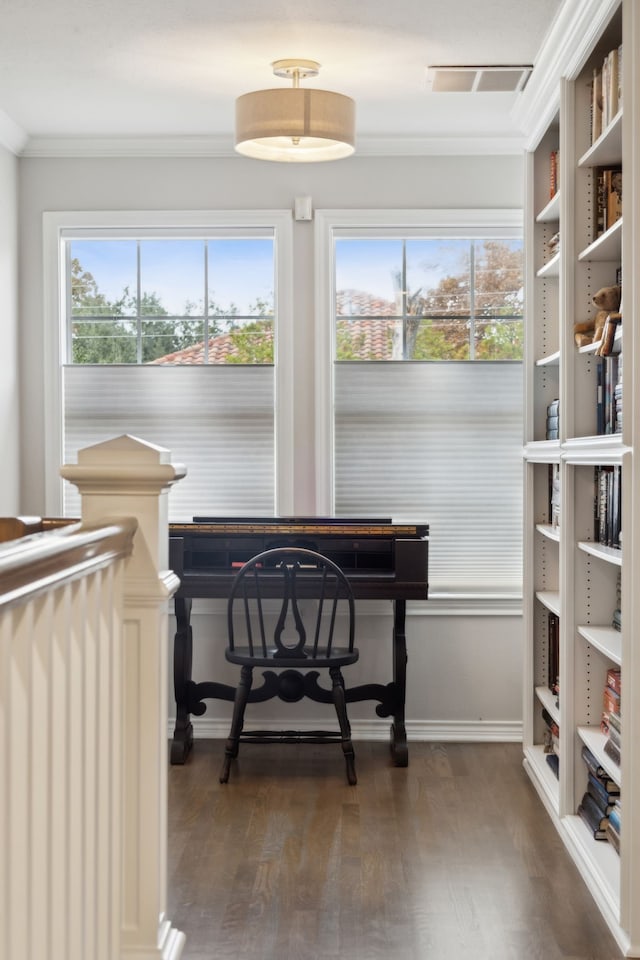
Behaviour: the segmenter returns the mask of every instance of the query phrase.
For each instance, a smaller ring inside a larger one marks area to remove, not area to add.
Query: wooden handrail
[[[133,518],[119,518],[110,520],[108,524],[96,526],[74,523],[44,532],[33,532],[20,536],[19,528],[41,530],[41,520],[33,517],[33,527],[22,518],[13,518],[14,525],[4,519],[0,528],[0,535],[18,532],[18,537],[0,543],[0,608],[16,603],[109,564],[116,559],[130,555],[138,522]]]

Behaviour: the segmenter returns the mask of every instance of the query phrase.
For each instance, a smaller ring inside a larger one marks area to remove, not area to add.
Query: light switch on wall
[[[311,196],[304,196],[300,197],[296,197],[295,200],[294,212],[295,220],[300,221],[308,221],[312,220],[312,200]]]

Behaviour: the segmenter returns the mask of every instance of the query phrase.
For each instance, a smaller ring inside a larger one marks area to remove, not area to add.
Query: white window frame
[[[86,230],[97,238],[103,230],[110,238],[119,231],[139,231],[146,236],[178,235],[184,229],[186,237],[226,228],[272,228],[274,233],[275,268],[276,276],[275,304],[276,326],[274,366],[275,382],[275,483],[276,513],[293,513],[294,495],[293,393],[294,387],[293,258],[293,219],[291,210],[269,210],[253,211],[58,211],[43,213],[43,344],[45,360],[45,510],[49,516],[60,515],[62,508],[62,482],[59,475],[63,454],[63,430],[62,365],[66,356],[66,318],[64,278],[64,231]]]
[[[334,332],[333,317],[336,293],[335,285],[334,240],[336,236],[367,237],[377,228],[387,237],[425,236],[425,232],[435,237],[492,238],[514,237],[523,239],[523,214],[521,209],[505,208],[479,208],[475,209],[367,210],[323,209],[315,210],[315,362],[316,506],[319,514],[332,515],[335,507],[334,492]],[[463,596],[444,595],[432,598],[430,603],[412,611],[431,615],[458,614],[512,615],[521,611],[521,597],[489,596],[478,594]]]

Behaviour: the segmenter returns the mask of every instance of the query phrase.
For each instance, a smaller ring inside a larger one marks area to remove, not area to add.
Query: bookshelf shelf
[[[616,664],[620,665],[622,661],[621,633],[612,627],[592,625],[578,625],[577,630],[578,634]]]
[[[578,260],[583,262],[594,261],[608,261],[619,262],[621,257],[622,241],[622,230],[623,222],[621,218],[602,234],[598,237],[579,253]]]
[[[537,272],[537,277],[542,278],[559,277],[560,257],[560,253],[556,253],[553,257],[542,266]]]
[[[622,550],[615,548],[606,546],[600,543],[588,541],[580,541],[577,545],[579,550],[613,565],[622,566]]]
[[[621,108],[606,129],[582,156],[578,162],[577,166],[583,168],[589,168],[608,165],[621,164],[622,160],[622,111]]]
[[[531,441],[526,444],[524,450],[524,455],[527,461],[533,463],[559,463],[561,456],[561,446],[559,440],[545,440],[543,441]]]
[[[547,686],[536,686],[535,691],[536,697],[557,723],[559,724],[560,720],[560,714],[556,702],[556,698],[552,691]]]
[[[545,85],[528,91],[531,131],[526,162],[525,232],[527,293],[526,297],[524,491],[525,513],[523,610],[525,619],[524,766],[626,957],[640,957],[640,852],[634,838],[640,835],[640,766],[630,733],[640,727],[640,659],[636,654],[640,632],[640,609],[635,600],[640,582],[640,491],[637,440],[640,424],[640,379],[637,375],[640,337],[640,230],[640,84],[640,4],[635,0],[571,0],[570,16],[553,36],[557,44],[555,70]],[[596,840],[578,812],[589,782],[582,746],[586,745],[608,776],[620,786],[624,819],[619,854],[608,840]],[[574,324],[595,318],[594,294],[602,287],[622,286],[621,322],[614,333],[612,356],[599,357],[599,342],[580,348],[575,345]],[[599,728],[604,705],[616,711],[616,699],[604,690],[620,670],[624,726],[620,766],[603,749],[610,738]],[[559,399],[559,441],[543,441],[550,402]],[[561,755],[557,780],[546,764],[543,742],[549,742],[549,728]],[[550,168],[563,186],[557,204],[548,202]],[[561,696],[556,710],[548,679],[557,672]],[[559,491],[560,527],[550,527],[557,505],[550,490]],[[596,542],[594,533],[608,543],[616,543],[622,517],[623,549]],[[556,255],[548,259],[559,226],[563,236]]]
[[[557,815],[559,802],[559,782],[546,759],[547,755],[542,745],[533,745],[525,748],[525,765],[528,769],[532,780],[538,792],[546,807],[553,815]]]
[[[558,190],[536,217],[536,221],[539,223],[559,222],[560,214],[560,193]]]
[[[579,859],[578,864],[585,879],[596,897],[602,900],[602,906],[605,912],[617,918],[620,893],[620,859],[610,843],[594,840],[580,816],[566,817],[563,825]],[[594,877],[598,883],[593,883]]]
[[[578,348],[578,352],[581,354],[596,354],[602,344],[602,340],[598,340]],[[620,323],[614,335],[614,342],[613,353],[618,352],[619,353],[622,347],[622,326]]]
[[[550,366],[558,367],[560,360],[560,351],[556,351],[546,356],[540,357],[536,362],[537,367]]]
[[[536,599],[549,611],[559,616],[560,614],[560,594],[556,591],[538,591],[536,594]]]
[[[577,464],[602,464],[621,465],[624,454],[631,449],[623,443],[621,434],[608,434],[583,437],[569,438],[562,444],[562,458],[566,463]]]
[[[553,541],[559,542],[560,538],[560,530],[558,526],[553,526],[550,524],[536,524],[536,530],[542,535]]]
[[[611,779],[615,781],[621,789],[622,787],[622,772],[620,767],[604,752],[604,747],[607,737],[598,727],[590,726],[578,726],[577,732],[580,739],[588,748],[596,758],[598,762],[607,772]]]

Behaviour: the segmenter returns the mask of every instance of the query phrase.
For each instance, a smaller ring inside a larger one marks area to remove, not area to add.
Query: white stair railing
[[[166,918],[166,791],[167,601],[179,584],[166,565],[168,538],[166,495],[170,484],[184,475],[184,468],[170,464],[168,452],[127,436],[80,451],[77,464],[64,467],[61,474],[78,485],[83,497],[82,523],[0,545],[0,906],[0,956],[22,960],[178,960],[185,938]]]

